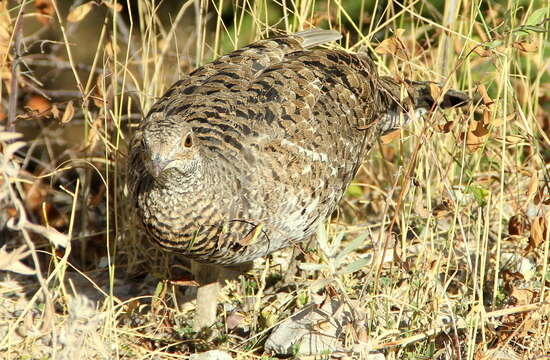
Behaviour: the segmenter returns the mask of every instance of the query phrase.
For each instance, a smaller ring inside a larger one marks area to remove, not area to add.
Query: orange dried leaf
[[[37,113],[39,114],[43,114],[50,110],[52,107],[52,105],[49,100],[39,95],[32,95],[27,101],[25,105],[28,108],[32,111]]]

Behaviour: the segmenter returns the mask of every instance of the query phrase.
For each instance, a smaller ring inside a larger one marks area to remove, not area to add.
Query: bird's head
[[[149,115],[144,123],[143,132],[144,162],[148,171],[154,179],[160,182],[187,182],[196,176],[201,166],[200,156],[198,142],[191,126],[176,119],[164,118],[163,114],[159,113],[154,113]]]

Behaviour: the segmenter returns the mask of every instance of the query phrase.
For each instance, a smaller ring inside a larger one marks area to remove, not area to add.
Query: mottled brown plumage
[[[365,156],[379,135],[407,120],[409,110],[428,111],[435,103],[425,83],[406,83],[409,96],[400,102],[402,86],[390,78],[380,77],[368,55],[328,49],[308,50],[312,46],[339,39],[340,35],[332,31],[313,30],[260,41],[222,57],[194,71],[186,78],[175,83],[152,108],[133,137],[130,147],[129,172],[130,189],[138,215],[151,238],[164,247],[201,262],[226,265],[246,262],[301,241],[315,232],[319,225],[333,212]],[[450,90],[441,100],[442,108],[466,103],[467,96]]]

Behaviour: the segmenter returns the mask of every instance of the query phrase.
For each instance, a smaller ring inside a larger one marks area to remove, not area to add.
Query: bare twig
[[[12,131],[14,129],[16,116],[18,92],[18,81],[20,70],[19,71],[20,54],[22,39],[22,14],[25,3],[22,3],[20,10],[17,16],[14,28],[13,39],[14,39],[12,48],[14,57],[12,62],[11,77],[11,85],[8,112],[8,120],[7,129]]]

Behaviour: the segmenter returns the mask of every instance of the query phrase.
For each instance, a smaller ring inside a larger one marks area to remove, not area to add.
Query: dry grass
[[[236,358],[266,358],[264,342],[272,327],[309,303],[337,299],[352,304],[364,320],[346,328],[342,336],[343,356],[365,357],[368,350],[379,350],[388,359],[494,359],[540,359],[550,356],[550,287],[548,224],[550,143],[550,61],[549,10],[544,1],[405,1],[403,5],[378,1],[239,1],[237,5],[229,0],[175,2],[147,0],[121,2],[122,12],[108,0],[102,4],[78,1],[69,9],[66,1],[20,1],[0,3],[1,126],[0,131],[0,280],[0,357],[7,359],[169,359],[212,348],[221,348]],[[186,260],[163,253],[146,241],[130,216],[124,193],[126,144],[134,126],[165,89],[189,70],[239,46],[272,33],[299,30],[313,26],[338,29],[345,34],[340,46],[354,50],[370,48],[381,72],[411,79],[430,80],[469,92],[475,101],[467,110],[432,114],[384,141],[367,159],[339,210],[318,237],[318,246],[304,247],[300,269],[294,278],[284,277],[292,248],[258,261],[253,271],[225,286],[218,336],[210,342],[191,332],[192,287],[180,286],[189,277]]]

